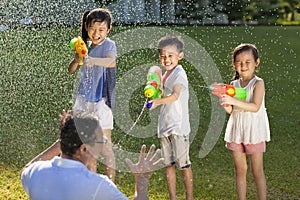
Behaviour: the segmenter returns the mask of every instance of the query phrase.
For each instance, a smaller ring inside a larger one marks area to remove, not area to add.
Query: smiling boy
[[[166,70],[165,74],[163,75],[164,97],[160,99],[153,100],[151,110],[160,105],[161,105],[160,114],[158,124],[158,136],[160,140],[163,157],[165,161],[165,172],[169,194],[170,200],[176,199],[176,174],[175,165],[181,170],[186,191],[186,200],[193,200],[193,179],[190,159],[189,156],[189,149],[190,145],[189,140],[190,128],[188,106],[189,93],[187,76],[185,71],[179,62],[184,56],[183,50],[184,44],[180,37],[173,35],[168,35],[158,40],[158,47],[160,63]]]

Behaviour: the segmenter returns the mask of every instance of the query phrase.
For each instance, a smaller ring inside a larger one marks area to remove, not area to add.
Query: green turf
[[[78,29],[65,29],[37,30],[13,30],[0,32],[0,69],[1,75],[0,86],[0,123],[1,127],[0,140],[0,199],[28,199],[21,185],[19,173],[24,164],[51,144],[57,138],[58,128],[58,114],[64,108],[71,108],[74,83],[78,75],[69,75],[67,71],[68,62],[72,59],[73,54],[68,46],[69,41],[80,33]],[[268,188],[268,199],[300,199],[300,176],[298,168],[300,164],[299,158],[300,150],[299,140],[300,136],[300,107],[299,103],[300,69],[299,63],[300,47],[300,31],[299,26],[286,27],[282,26],[267,27],[263,26],[251,27],[210,26],[212,27],[169,27],[196,40],[210,54],[217,66],[224,81],[229,82],[232,75],[231,66],[231,53],[234,47],[240,43],[249,42],[256,44],[260,52],[261,62],[259,76],[265,80],[266,88],[266,105],[270,121],[271,135],[271,142],[267,144],[267,151],[265,155],[264,165]],[[209,124],[211,104],[208,92],[195,87],[200,108],[199,119],[199,125],[196,136],[191,145],[191,159],[193,168],[195,199],[236,199],[233,166],[230,152],[225,149],[222,134],[211,152],[205,158],[199,158],[198,153]],[[123,75],[134,66],[158,61],[156,52],[150,49],[144,49],[120,56],[118,62],[118,82]],[[113,140],[124,149],[137,152],[141,143],[152,144],[159,144],[156,136],[138,139],[124,134],[117,124],[113,134]],[[162,168],[156,171],[151,179],[149,189],[150,199],[167,199],[167,190]],[[119,172],[116,178],[116,182],[121,191],[132,198],[134,186],[133,176],[127,173]],[[132,120],[138,116],[143,100],[140,95],[142,87],[134,92],[133,97],[123,97],[130,98],[130,107]],[[202,77],[187,60],[182,60],[191,84],[200,85],[204,84]],[[248,199],[256,199],[255,186],[251,174],[248,173]],[[184,199],[184,188],[180,174],[178,171],[178,199]],[[116,27],[112,34],[119,33],[130,27]],[[148,115],[143,115],[140,125],[149,123]]]

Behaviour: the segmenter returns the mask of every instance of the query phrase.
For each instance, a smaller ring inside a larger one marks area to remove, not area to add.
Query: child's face
[[[255,60],[251,50],[243,52],[236,56],[236,60],[232,62],[236,70],[242,78],[252,78],[255,73],[255,70],[258,66],[260,62],[260,61],[259,57],[255,62]]]
[[[93,45],[97,45],[103,41],[107,36],[110,30],[110,27],[108,30],[108,26],[107,21],[102,21],[104,22],[92,22],[90,26],[87,29],[88,34],[89,38],[91,41]]]
[[[173,69],[178,65],[178,61],[182,59],[183,57],[183,52],[179,53],[176,46],[174,45],[168,45],[159,50],[159,54],[160,64],[168,71]]]

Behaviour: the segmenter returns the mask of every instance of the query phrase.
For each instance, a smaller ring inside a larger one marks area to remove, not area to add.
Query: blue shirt
[[[107,105],[113,109],[114,105],[115,98],[114,97],[115,93],[116,77],[116,67],[112,68],[107,68],[100,66],[87,67],[83,65],[80,72],[80,79],[78,95],[81,95],[85,102],[97,102],[101,101],[103,97],[107,98]],[[106,37],[103,42],[95,47],[89,49],[88,56],[98,58],[104,58],[107,53],[112,52],[116,54],[116,47],[115,42]]]
[[[106,176],[94,173],[87,169],[87,167],[78,161],[59,157],[55,157],[51,160],[47,161],[38,161],[33,163],[23,171],[21,177],[23,186],[26,192],[30,197],[31,200],[123,200],[127,199],[116,187],[114,183]]]

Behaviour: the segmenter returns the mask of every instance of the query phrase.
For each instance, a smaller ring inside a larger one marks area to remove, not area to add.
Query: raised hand
[[[160,149],[159,149],[155,151],[155,145],[151,145],[151,146],[147,154],[146,153],[146,145],[142,145],[140,153],[139,161],[138,162],[134,164],[130,159],[126,158],[125,160],[129,167],[132,173],[136,176],[140,176],[148,178],[150,178],[151,175],[154,170],[163,162],[163,158],[156,159],[157,155],[160,155]]]

